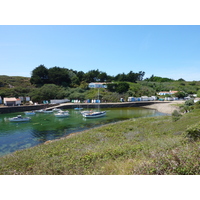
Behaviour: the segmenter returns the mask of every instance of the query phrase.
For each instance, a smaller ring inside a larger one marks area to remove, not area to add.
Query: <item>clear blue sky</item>
[[[177,79],[182,78],[188,81],[200,80],[200,26],[184,25],[120,25],[53,25],[55,26],[43,25],[38,26],[30,25],[24,25],[20,26],[10,25],[0,25],[0,75],[21,76],[30,77],[32,70],[42,64],[49,68],[56,66],[86,72],[96,69],[105,72],[109,75],[116,75],[119,73],[127,73],[132,70],[134,72],[145,71],[145,78],[152,75]]]

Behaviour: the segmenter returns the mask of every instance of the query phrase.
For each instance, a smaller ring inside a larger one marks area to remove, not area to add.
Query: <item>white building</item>
[[[89,83],[88,87],[91,88],[107,88],[107,85],[103,82],[91,82],[93,83]]]
[[[3,99],[4,105],[9,106],[16,106],[21,104],[21,99],[13,98],[5,98]]]
[[[160,95],[171,95],[177,93],[179,91],[173,91],[169,90],[171,91],[161,91],[157,94]]]

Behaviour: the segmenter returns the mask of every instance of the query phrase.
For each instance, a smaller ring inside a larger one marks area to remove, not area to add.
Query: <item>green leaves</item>
[[[199,139],[200,137],[200,123],[193,125],[189,127],[188,128],[186,131],[186,137],[192,140],[196,140],[195,141]]]

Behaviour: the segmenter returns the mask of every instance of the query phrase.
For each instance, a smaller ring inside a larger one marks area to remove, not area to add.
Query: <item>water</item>
[[[70,116],[66,118],[57,118],[52,114],[37,113],[37,114],[31,117],[31,122],[10,122],[7,118],[12,117],[19,115],[25,116],[25,113],[20,113],[0,114],[0,156],[2,156],[14,152],[14,151],[32,147],[33,146],[43,143],[48,140],[58,139],[71,133],[84,130],[105,124],[122,120],[139,117],[146,117],[151,116],[166,115],[150,109],[136,108],[114,108],[110,109],[103,109],[107,111],[107,116],[100,118],[87,119],[83,118],[79,111],[76,111],[72,109],[69,109]]]

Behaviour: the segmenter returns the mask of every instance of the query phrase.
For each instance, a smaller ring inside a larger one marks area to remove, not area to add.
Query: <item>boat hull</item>
[[[9,121],[12,122],[26,122],[31,120],[31,118],[29,117],[24,118],[20,117],[12,117],[14,118],[9,118]]]
[[[102,117],[106,115],[106,111],[102,111],[100,112],[96,112],[84,114],[83,113],[83,117],[88,118],[95,118]]]

